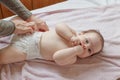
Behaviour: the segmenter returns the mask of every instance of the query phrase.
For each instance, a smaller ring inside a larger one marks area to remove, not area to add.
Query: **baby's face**
[[[84,58],[92,55],[100,51],[102,47],[102,43],[99,36],[95,33],[86,33],[84,34],[80,34],[79,37],[81,44],[84,50],[83,54],[78,56],[81,58]]]

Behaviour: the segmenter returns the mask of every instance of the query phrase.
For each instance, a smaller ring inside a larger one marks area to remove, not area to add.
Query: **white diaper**
[[[40,47],[39,43],[41,38],[42,32],[36,32],[32,34],[23,35],[19,36],[14,36],[12,40],[12,46],[13,46],[20,50],[21,51],[22,51],[27,55],[27,59],[33,59],[38,58],[43,59],[41,55],[40,54]]]

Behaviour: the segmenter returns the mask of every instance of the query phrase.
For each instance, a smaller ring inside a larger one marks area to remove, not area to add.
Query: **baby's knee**
[[[2,55],[0,55],[0,64],[7,64],[7,62]],[[1,53],[0,53],[1,54]]]
[[[0,64],[2,64],[2,60],[1,51],[0,52]]]
[[[0,64],[3,64],[3,58],[1,50],[0,51]]]
[[[0,51],[0,64],[8,64],[9,60],[6,58],[5,57],[4,53],[1,53]]]
[[[0,54],[0,64],[6,64],[7,63],[5,59],[4,61],[4,59]]]

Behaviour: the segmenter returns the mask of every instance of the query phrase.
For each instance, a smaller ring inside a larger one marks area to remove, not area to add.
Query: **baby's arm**
[[[53,58],[55,62],[59,65],[66,65],[75,63],[77,59],[77,55],[79,55],[83,53],[83,48],[79,45],[80,46],[75,46],[73,47],[60,50],[54,53]]]
[[[73,36],[76,36],[76,32],[67,25],[64,23],[59,23],[61,24],[57,24],[55,30],[56,28],[56,33],[63,38],[69,41],[70,41]]]

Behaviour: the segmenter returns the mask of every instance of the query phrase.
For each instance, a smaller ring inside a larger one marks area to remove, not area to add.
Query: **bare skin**
[[[90,42],[89,45],[84,42],[84,37],[87,38],[85,37],[87,36],[80,37],[78,37],[82,35],[77,35],[77,34],[74,30],[70,28],[65,24],[59,24],[57,25],[56,26],[55,30],[51,30],[43,33],[42,38],[40,42],[40,51],[41,51],[40,53],[43,57],[44,59],[49,60],[55,61],[58,65],[66,65],[75,63],[77,59],[77,57],[84,58],[89,56],[97,52],[102,48],[101,43],[101,41],[100,41],[98,36],[93,34],[89,34],[91,35],[91,37],[87,37],[88,38],[90,38]],[[28,55],[25,54],[21,51],[20,51],[14,47],[12,46],[8,46],[10,47],[4,48],[4,49],[0,51],[0,63],[3,64],[11,63],[21,61],[26,60],[26,56]],[[94,44],[96,44],[97,42],[99,46],[96,47]],[[91,50],[91,53],[89,49],[93,50],[92,52]],[[92,36],[95,36],[95,38],[93,37]],[[96,39],[97,38],[99,39]],[[90,47],[92,48],[89,48]]]

